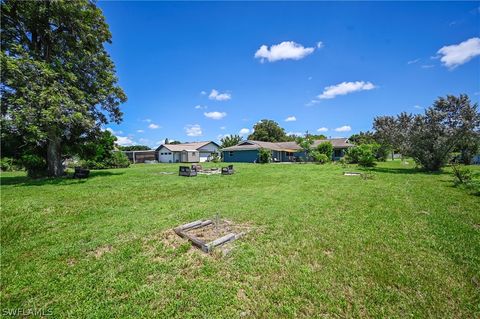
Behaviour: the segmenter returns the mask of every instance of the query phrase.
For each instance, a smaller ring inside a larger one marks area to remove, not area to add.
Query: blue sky
[[[288,132],[320,132],[333,138],[371,129],[372,119],[379,115],[396,114],[403,111],[419,113],[441,95],[467,93],[477,103],[480,97],[480,8],[478,2],[435,3],[431,2],[362,3],[354,2],[276,2],[192,2],[99,2],[113,35],[113,44],[106,46],[116,65],[120,84],[128,95],[128,102],[121,106],[125,118],[121,124],[108,126],[118,137],[121,144],[137,144],[158,145],[166,138],[184,141],[216,140],[224,134],[246,134],[258,120],[266,118],[275,120]]]

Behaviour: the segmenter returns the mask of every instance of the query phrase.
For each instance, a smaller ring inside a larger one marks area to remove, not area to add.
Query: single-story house
[[[262,148],[267,149],[272,151],[272,157],[274,162],[292,162],[297,161],[300,159],[305,159],[305,153],[299,145],[295,141],[287,142],[279,142],[275,143],[259,141],[247,140],[233,146],[222,149],[223,157],[223,162],[258,162],[259,150]],[[337,160],[344,156],[346,150],[354,145],[350,143],[347,138],[336,138],[332,139],[315,140],[312,146],[313,149],[323,142],[331,142],[334,150],[332,158],[333,160]]]
[[[205,162],[211,160],[214,155],[219,153],[219,145],[212,141],[207,141],[203,142],[197,142],[177,144],[162,144],[156,149],[158,161],[165,163],[171,163],[184,162],[188,163]]]

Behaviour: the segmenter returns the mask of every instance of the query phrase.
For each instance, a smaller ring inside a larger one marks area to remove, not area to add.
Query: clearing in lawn
[[[2,218],[1,223],[1,309],[49,309],[55,317],[208,317],[399,317],[430,317],[471,318],[480,316],[480,198],[453,186],[449,173],[427,174],[395,161],[380,164],[372,170],[374,177],[344,176],[341,165],[275,165],[235,164],[235,175],[201,175],[194,178],[184,178],[177,175],[178,164],[137,165],[127,169],[92,171],[88,179],[61,179],[29,180],[20,173],[3,173],[1,191]],[[215,218],[216,213],[227,220],[249,226],[253,230],[233,243],[233,249],[225,256],[219,253],[205,254],[174,233],[171,228],[196,220]],[[206,168],[222,165],[206,164]]]

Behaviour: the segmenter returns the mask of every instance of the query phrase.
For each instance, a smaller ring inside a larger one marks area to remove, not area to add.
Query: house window
[[[285,152],[286,156],[290,157],[293,156],[293,152]]]
[[[341,149],[335,149],[334,152],[334,157],[342,157],[342,153],[343,153]]]
[[[172,153],[170,152],[168,152],[168,155],[172,155]]]
[[[194,152],[192,152],[192,157],[195,157],[196,155],[196,153]]]
[[[234,152],[233,151],[229,151],[229,156],[233,156],[234,154]]]

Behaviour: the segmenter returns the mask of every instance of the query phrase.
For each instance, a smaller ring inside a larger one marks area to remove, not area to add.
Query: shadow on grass
[[[400,174],[415,174],[436,175],[444,175],[449,173],[442,171],[434,172],[430,172],[423,170],[419,168],[397,168],[379,167],[375,167],[368,170],[375,172],[381,173]]]
[[[0,177],[0,184],[3,185],[29,186],[57,185],[82,184],[87,182],[92,179],[99,177],[122,175],[125,173],[123,172],[99,171],[91,171],[89,178],[83,179],[73,179],[73,173],[68,173],[65,176],[57,178],[38,178],[36,179],[25,176],[21,176],[7,177],[4,176]]]

